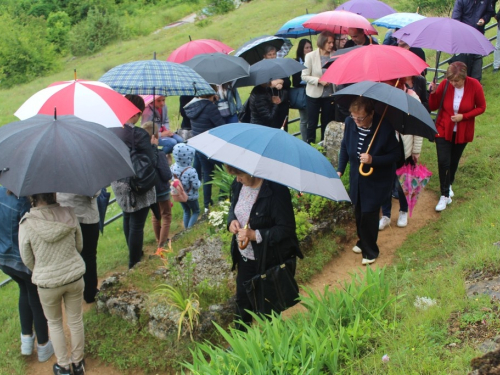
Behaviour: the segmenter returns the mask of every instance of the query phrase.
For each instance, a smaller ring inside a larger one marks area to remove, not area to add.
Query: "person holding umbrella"
[[[323,139],[326,126],[333,118],[335,111],[334,102],[331,96],[333,92],[332,84],[328,82],[320,80],[320,78],[326,70],[323,67],[330,58],[334,48],[334,34],[328,31],[323,31],[318,36],[317,43],[318,49],[307,54],[305,58],[305,64],[306,68],[302,72],[302,79],[307,83],[306,89],[308,120],[307,137],[307,143],[316,143],[316,130],[318,123],[320,110],[321,112],[321,139]]]
[[[379,213],[382,205],[392,188],[396,167],[395,163],[400,156],[400,147],[393,128],[385,119],[380,122],[380,117],[375,114],[375,105],[373,100],[360,96],[351,102],[349,109],[351,115],[346,118],[344,136],[341,145],[337,172],[340,177],[344,174],[348,161],[350,165],[350,190],[349,194],[352,202],[355,207],[355,212],[358,241],[353,248],[354,252],[363,255],[362,264],[367,265],[375,262],[380,252],[377,243],[379,228]],[[373,167],[371,175],[363,176],[359,171],[360,163]],[[376,138],[372,144],[376,128],[378,129]],[[370,143],[370,153],[365,153]]]
[[[305,62],[305,56],[314,49],[313,48],[311,41],[307,39],[301,39],[297,48],[295,60],[302,64]],[[308,124],[307,107],[304,109],[299,109],[300,123],[300,128],[301,136],[304,141],[307,141],[307,128]],[[305,90],[306,82],[302,80],[301,76],[301,72],[296,72],[292,77],[293,88],[302,88],[302,90]]]
[[[455,62],[450,64],[446,72],[446,78],[437,86],[434,82],[430,84],[429,110],[438,110],[438,115],[436,121],[436,128],[438,132],[435,139],[437,154],[441,196],[435,210],[442,211],[451,203],[454,195],[452,186],[461,156],[467,144],[472,141],[474,136],[475,118],[485,112],[486,104],[484,93],[481,85],[478,80],[467,76],[467,66],[461,62]]]

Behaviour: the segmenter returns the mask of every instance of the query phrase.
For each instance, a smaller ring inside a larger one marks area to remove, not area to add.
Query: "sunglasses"
[[[351,115],[348,117],[350,117],[355,121],[361,122],[365,120],[369,115],[367,115],[364,117],[355,117]]]

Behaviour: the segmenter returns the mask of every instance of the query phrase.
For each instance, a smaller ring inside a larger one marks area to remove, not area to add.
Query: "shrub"
[[[71,27],[71,20],[69,16],[66,12],[60,11],[61,12],[51,13],[47,20],[47,37],[48,41],[54,45],[54,49],[59,53],[64,53],[66,50],[68,41],[68,37]]]
[[[210,10],[213,14],[224,14],[234,10],[235,9],[235,5],[233,0],[213,0],[209,6]]]

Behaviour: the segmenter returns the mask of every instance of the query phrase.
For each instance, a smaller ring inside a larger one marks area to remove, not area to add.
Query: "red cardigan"
[[[481,85],[478,80],[470,77],[466,77],[463,96],[458,113],[463,115],[463,120],[457,123],[457,128],[455,142],[457,144],[472,142],[474,135],[475,117],[485,112],[486,104],[484,93]],[[443,137],[448,141],[452,140],[455,123],[451,121],[451,116],[454,116],[453,104],[455,88],[449,83],[439,116],[436,122],[436,128],[438,132],[437,137]],[[439,106],[447,80],[443,80],[439,85],[435,93],[429,95],[429,108],[432,110],[437,110]]]

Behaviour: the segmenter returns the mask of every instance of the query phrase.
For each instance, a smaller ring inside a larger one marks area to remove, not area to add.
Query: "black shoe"
[[[73,371],[73,375],[84,375],[85,373],[85,363],[84,359],[77,364],[72,363]]]
[[[71,375],[70,367],[66,368],[59,366],[57,363],[53,365],[53,369],[54,375]]]

